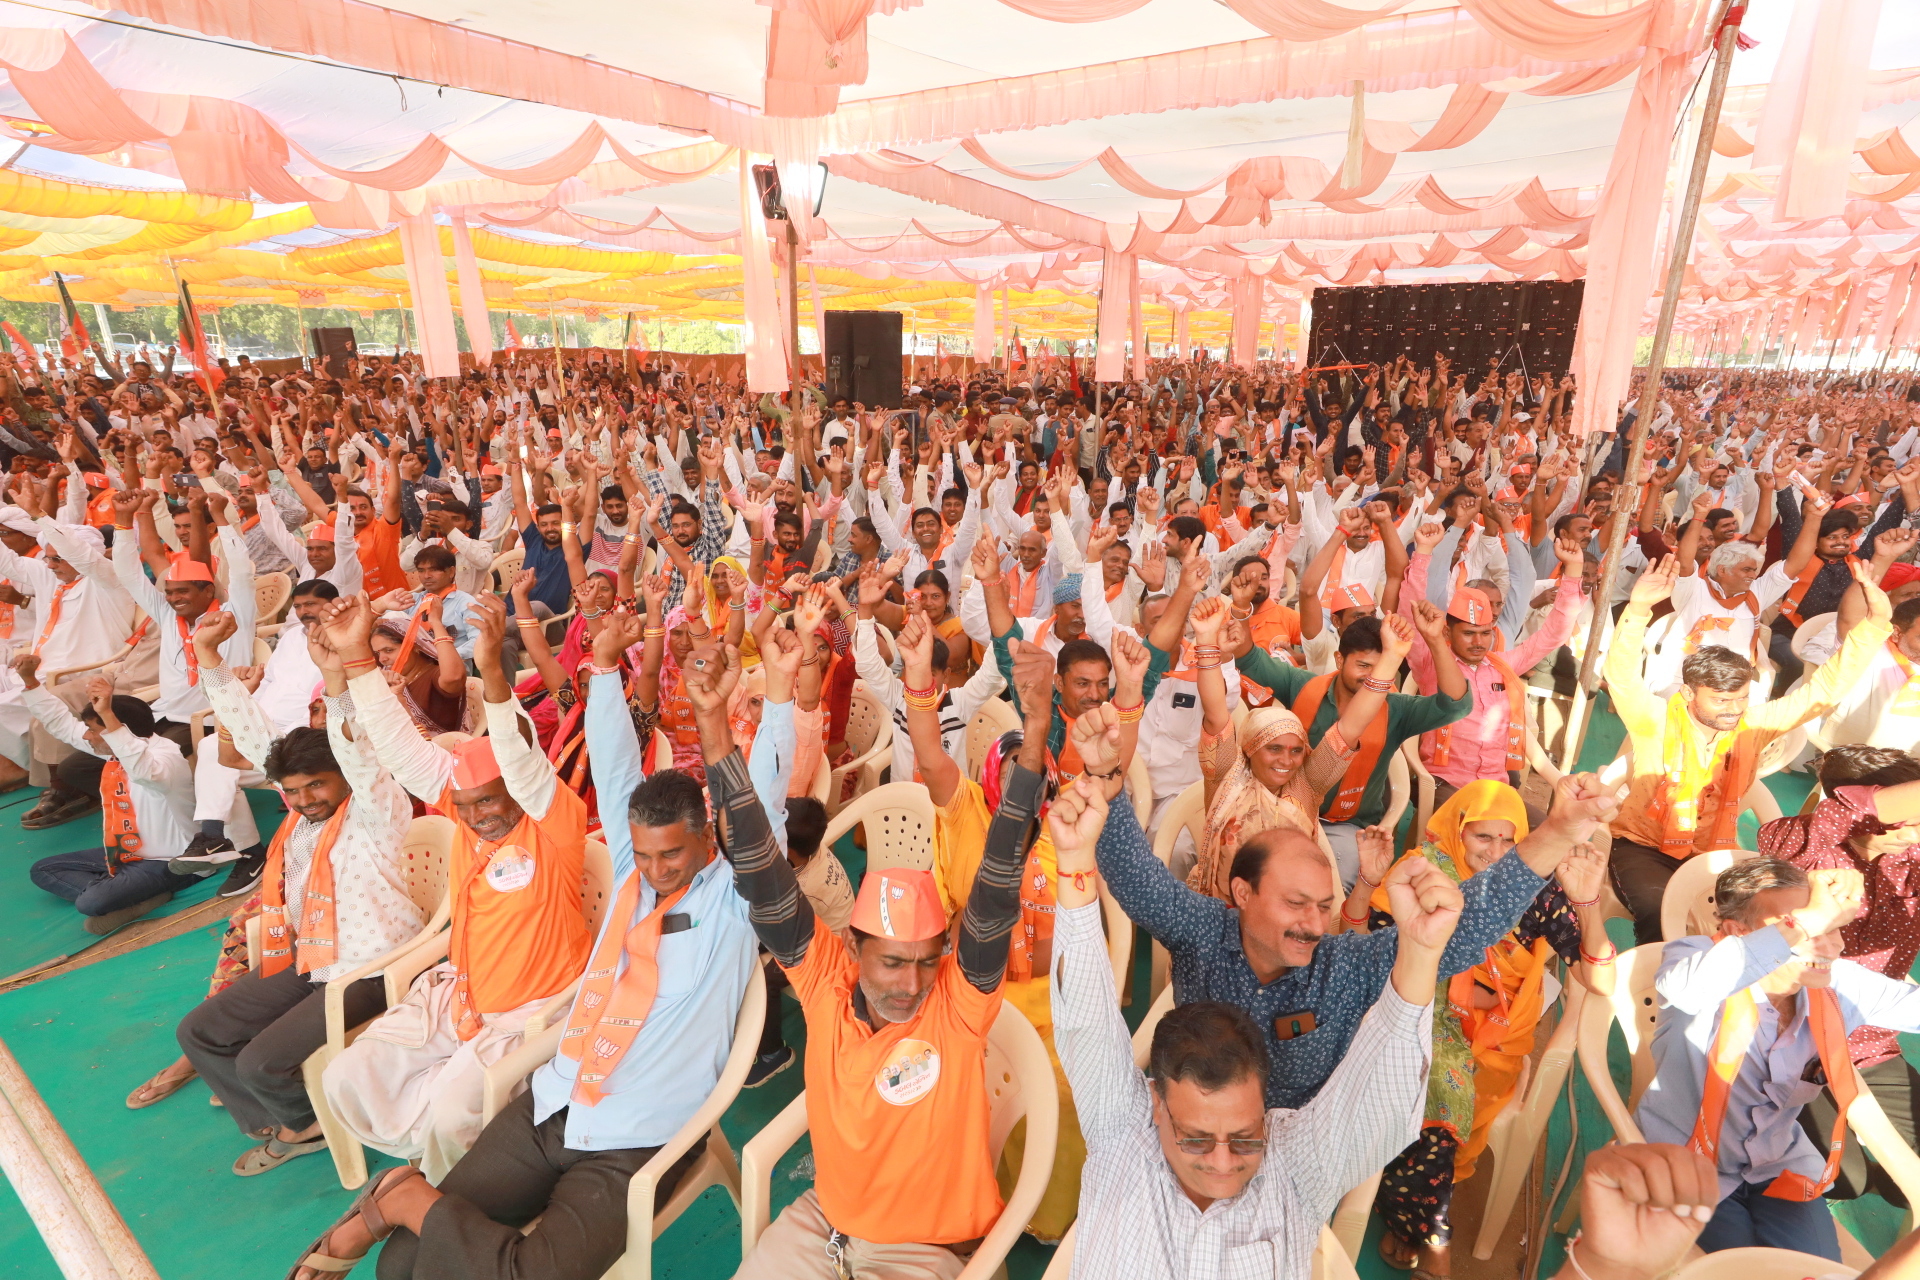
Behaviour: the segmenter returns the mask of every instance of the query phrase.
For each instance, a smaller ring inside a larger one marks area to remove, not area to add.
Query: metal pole
[[[555,392],[556,402],[565,397],[565,385],[564,362],[562,357],[559,330],[557,322],[557,310],[550,290],[549,300],[550,341],[552,345],[557,379]]]
[[[1618,491],[1628,498],[1623,505],[1616,496],[1600,578],[1593,597],[1592,623],[1567,728],[1563,769],[1570,771],[1580,752],[1588,722],[1584,703],[1598,691],[1598,662],[1629,521],[1637,516],[1641,499],[1638,483],[1649,425],[1659,400],[1661,382],[1703,194],[1715,134],[1725,95],[1740,25],[1746,10],[1745,0],[1730,0],[1716,35],[1714,65],[1683,202],[1673,229],[1671,255],[1654,339],[1630,437],[1628,455]]]
[[[804,401],[804,371],[801,359],[799,341],[798,285],[798,246],[797,233],[791,216],[784,221],[787,252],[788,307],[788,337],[792,363],[790,378],[790,409],[797,423]]]

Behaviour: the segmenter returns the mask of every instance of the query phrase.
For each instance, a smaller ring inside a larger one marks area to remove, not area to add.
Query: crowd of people
[[[1004,999],[1054,1058],[1061,1120],[1049,1187],[1025,1229],[1051,1243],[1073,1230],[1075,1276],[1301,1276],[1338,1201],[1377,1174],[1384,1261],[1429,1280],[1451,1274],[1452,1188],[1471,1174],[1567,984],[1615,992],[1614,914],[1660,953],[1654,1078],[1636,1112],[1647,1139],[1588,1157],[1569,1280],[1661,1276],[1687,1252],[1770,1244],[1840,1258],[1829,1198],[1900,1192],[1844,1133],[1854,1067],[1909,1144],[1920,1097],[1894,1035],[1920,1029],[1920,995],[1902,981],[1920,953],[1920,423],[1903,379],[1734,371],[1669,374],[1630,475],[1631,399],[1614,433],[1572,436],[1573,379],[1412,362],[1323,370],[1155,359],[1146,381],[1090,387],[1061,362],[935,374],[891,411],[835,399],[756,396],[664,357],[510,352],[458,379],[425,379],[411,357],[288,371],[6,366],[0,518],[0,791],[42,787],[20,825],[75,833],[29,875],[106,935],[209,877],[235,905],[205,1001],[179,1012],[179,1056],[128,1096],[138,1110],[201,1078],[241,1132],[233,1173],[253,1177],[328,1147],[302,1067],[337,1024],[365,1027],[320,1076],[326,1109],[355,1141],[397,1158],[293,1264],[292,1280],[338,1275],[376,1251],[380,1277],[599,1277],[627,1246],[627,1183],[715,1090],[757,967],[771,996],[748,1088],[802,1061],[815,1182],[758,1237],[741,1277],[953,1278],[1000,1217],[1019,1156],[993,1157],[983,1052]],[[892,720],[882,777],[924,787],[937,817],[927,863],[851,875],[823,834],[859,784],[856,698]],[[1137,1070],[1105,938],[1100,889],[1169,954],[1173,997]],[[1718,879],[1713,935],[1663,939],[1662,899],[1688,858],[1737,847],[1742,812],[1759,815],[1759,850]],[[1581,746],[1567,707],[1593,639],[1622,758],[1596,774],[1554,769]],[[482,1082],[548,1008],[565,1009],[558,1051],[490,1118]],[[446,921],[445,953],[391,1007],[379,973],[326,989]],[[425,814],[453,821],[442,911],[409,882],[408,830]],[[1779,817],[1762,777],[1812,757],[1818,786],[1803,813]],[[613,870],[597,931],[583,896],[589,839],[605,842]],[[783,991],[805,1015],[803,1050],[781,1035]],[[984,708],[1020,726],[969,750]],[[286,815],[268,832],[248,796],[268,787]],[[1614,537],[1625,538],[1609,600],[1595,599]]]

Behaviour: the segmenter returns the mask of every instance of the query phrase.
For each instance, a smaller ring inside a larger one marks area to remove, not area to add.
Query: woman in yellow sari
[[[1607,860],[1589,844],[1575,846],[1511,932],[1487,951],[1483,963],[1441,982],[1435,998],[1434,1051],[1426,1116],[1420,1137],[1384,1170],[1375,1205],[1388,1226],[1378,1247],[1389,1266],[1435,1280],[1449,1275],[1450,1201],[1455,1182],[1470,1177],[1494,1119],[1512,1102],[1522,1065],[1531,1053],[1539,1017],[1558,992],[1547,990],[1553,957],[1563,959],[1587,988],[1604,996],[1612,991],[1614,949],[1605,932],[1601,904]],[[1458,882],[1484,871],[1529,833],[1526,810],[1518,791],[1504,783],[1479,779],[1458,791],[1429,820],[1424,844],[1407,858],[1426,858]],[[1392,854],[1384,833],[1368,832],[1362,840],[1363,876],[1383,878]],[[1375,889],[1366,925],[1347,915],[1347,924],[1371,929],[1392,924],[1384,889]]]
[[[1293,712],[1280,705],[1252,710],[1236,732],[1223,676],[1221,634],[1229,618],[1228,601],[1217,596],[1202,601],[1192,610],[1198,689],[1204,715],[1199,751],[1207,802],[1205,830],[1198,857],[1186,883],[1193,889],[1232,903],[1231,868],[1236,853],[1249,836],[1278,827],[1289,827],[1313,838],[1339,873],[1317,817],[1325,795],[1343,779],[1367,725],[1381,710],[1414,635],[1413,625],[1397,615],[1388,617],[1381,628],[1383,650],[1373,675],[1347,703],[1334,727],[1310,748],[1306,728]]]

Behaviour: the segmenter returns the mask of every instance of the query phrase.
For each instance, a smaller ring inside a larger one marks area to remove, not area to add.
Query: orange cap
[[[451,752],[454,758],[454,768],[451,784],[455,790],[470,790],[484,785],[501,776],[501,770],[493,751],[491,739],[480,737],[462,743]]]
[[[201,582],[212,583],[216,580],[211,570],[203,563],[189,559],[183,553],[172,560],[167,576],[167,581],[176,583],[189,582]]]
[[[893,867],[869,872],[863,879],[851,919],[852,926],[868,935],[900,940],[917,941],[939,936],[947,928],[947,919],[932,873],[926,870]]]
[[[1490,625],[1494,620],[1494,613],[1489,599],[1482,590],[1470,587],[1462,587],[1457,589],[1446,611],[1449,617],[1474,626]]]
[[[1333,609],[1337,611],[1347,609],[1357,609],[1370,613],[1375,609],[1375,602],[1364,585],[1356,583],[1335,589],[1333,596]]]

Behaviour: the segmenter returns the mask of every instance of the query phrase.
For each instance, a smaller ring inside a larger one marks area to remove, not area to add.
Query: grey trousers
[[[427,1213],[418,1236],[402,1227],[388,1239],[377,1260],[377,1280],[597,1280],[624,1254],[627,1240],[627,1192],[632,1177],[659,1148],[575,1151],[564,1146],[568,1107],[535,1125],[533,1092],[527,1090],[505,1106],[438,1186],[443,1195]],[[668,1173],[657,1189],[658,1202],[664,1203],[703,1148],[697,1143]],[[524,1237],[520,1228],[539,1217],[540,1223]]]
[[[252,971],[193,1009],[177,1026],[180,1048],[244,1134],[261,1136],[277,1124],[298,1131],[315,1122],[301,1071],[305,1059],[326,1042],[324,988],[290,966],[269,978]],[[372,1018],[385,1008],[384,980],[371,977],[354,983],[345,991],[344,1016],[349,1027]]]

